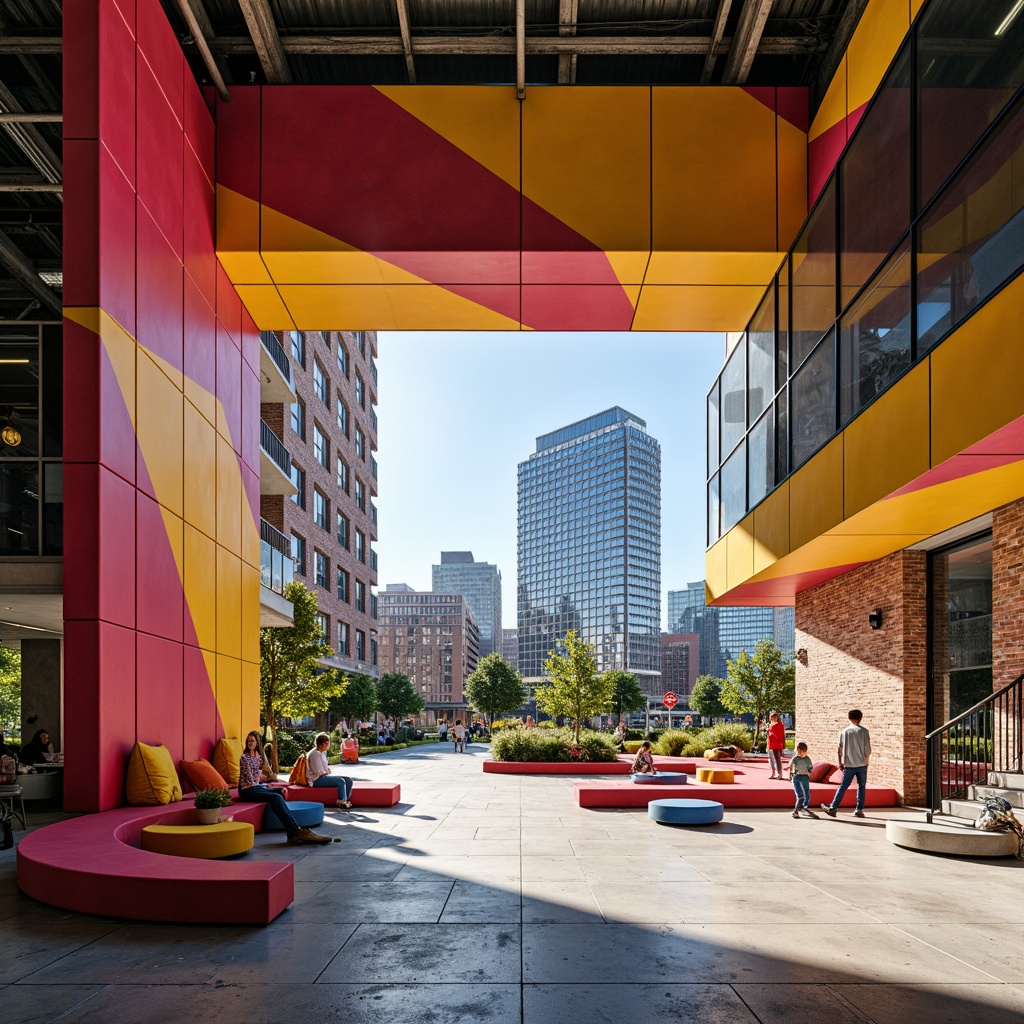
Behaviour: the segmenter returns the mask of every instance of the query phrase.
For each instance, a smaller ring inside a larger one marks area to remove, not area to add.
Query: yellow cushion
[[[129,804],[137,806],[162,805],[182,799],[182,789],[169,752],[163,745],[151,746],[137,741],[131,752],[128,765],[126,783],[126,796]]]
[[[697,778],[700,782],[716,784],[730,784],[734,783],[734,770],[723,769],[697,768]]]
[[[142,850],[168,855],[208,859],[215,859],[244,853],[254,846],[254,827],[251,823],[230,821],[209,825],[172,826],[154,825],[143,828],[141,838]]]
[[[228,784],[231,788],[237,786],[239,778],[239,763],[242,752],[242,742],[236,738],[223,738],[218,741],[211,759],[213,766]]]

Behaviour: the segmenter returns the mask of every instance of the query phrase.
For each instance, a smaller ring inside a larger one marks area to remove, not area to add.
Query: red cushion
[[[190,785],[194,790],[209,789],[221,789],[226,790],[230,788],[221,774],[205,759],[191,761],[182,760],[180,764],[181,770]]]
[[[827,762],[815,763],[810,773],[810,781],[817,783],[827,783],[830,779],[831,775],[837,770],[838,766]]]

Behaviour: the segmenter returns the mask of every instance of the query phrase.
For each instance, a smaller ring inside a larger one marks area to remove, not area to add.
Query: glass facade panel
[[[778,331],[776,341],[776,391],[782,388],[788,380],[789,368],[789,309],[790,301],[789,270],[790,262],[788,256],[776,279],[777,295],[777,309]]]
[[[791,372],[800,366],[822,336],[833,324],[836,318],[836,224],[835,178],[833,178],[818,200],[802,232],[794,245],[791,258],[791,305],[792,357]]]
[[[37,458],[40,454],[40,420],[39,397],[40,368],[38,330],[35,326],[12,329],[6,327],[0,335],[0,459],[15,458]]]
[[[0,461],[0,555],[39,555],[39,463]]]
[[[749,434],[748,501],[748,507],[753,508],[775,485],[775,447],[774,408],[771,408],[753,428]]]
[[[781,481],[789,474],[789,428],[788,405],[788,387],[782,390],[777,397],[775,413],[776,417],[776,482]]]
[[[841,162],[842,228],[842,250],[840,260],[842,302],[845,306],[874,272],[908,227],[911,219],[910,118],[910,47],[906,46],[858,127]]]
[[[709,476],[718,470],[719,463],[719,399],[720,387],[717,381],[707,398],[707,472]]]
[[[748,424],[752,425],[772,401],[775,391],[775,291],[770,287],[751,321],[748,333]]]
[[[708,506],[707,510],[708,520],[708,545],[710,546],[721,537],[720,522],[720,477],[717,473],[709,482],[707,494]]]
[[[1004,22],[1015,8],[1015,0],[1003,0],[980,3],[976,0],[944,0],[926,5],[918,24],[918,55],[919,187],[922,206],[928,202],[1008,101],[1022,80],[1021,55],[1024,50],[1024,11],[1019,10],[1006,26]]]
[[[735,347],[729,357],[721,377],[721,458],[725,460],[745,433],[746,420],[745,337]]]
[[[975,154],[945,194],[923,217],[918,228],[918,353],[927,351],[1018,271],[1024,261],[1024,187],[1021,168],[1024,164],[1024,99],[1020,99],[1007,119]]]
[[[909,241],[905,241],[882,269],[868,288],[842,318],[840,328],[840,418],[843,425],[886,389],[911,363],[911,310]]]
[[[742,442],[739,446],[723,465],[721,473],[722,488],[721,505],[722,533],[726,532],[742,518],[746,511],[746,443]]]
[[[58,325],[45,325],[42,330],[42,421],[43,451],[44,457],[62,457],[63,398],[62,391],[63,374],[62,369],[63,349],[62,328]]]
[[[829,332],[793,379],[792,388],[792,464],[794,470],[800,466],[832,436],[836,429],[835,357],[834,332]]]

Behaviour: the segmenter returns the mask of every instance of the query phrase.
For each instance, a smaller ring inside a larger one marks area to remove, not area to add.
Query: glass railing
[[[265,520],[260,520],[260,564],[262,585],[276,593],[283,595],[285,587],[293,581],[294,566],[287,537]]]
[[[962,0],[930,0],[898,54],[765,295],[709,393],[707,402],[708,546],[723,535],[1024,267],[1024,195],[1019,170],[1024,160],[1024,15],[1000,36],[986,26],[995,14]],[[976,38],[960,40],[967,65],[939,59],[959,31]],[[941,105],[951,107],[943,123]]]
[[[289,385],[293,384],[289,359],[281,343],[273,332],[260,331],[260,341],[279,369]]]
[[[291,462],[290,455],[282,440],[278,437],[266,422],[261,420],[260,444],[262,449],[290,480],[291,476]]]

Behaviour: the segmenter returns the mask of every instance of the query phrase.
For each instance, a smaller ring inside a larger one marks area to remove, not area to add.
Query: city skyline
[[[424,591],[431,587],[431,569],[441,550],[473,550],[476,558],[497,565],[503,577],[503,628],[516,627],[516,467],[539,436],[618,404],[643,418],[662,445],[662,629],[665,625],[666,593],[704,575],[706,457],[704,435],[704,397],[724,361],[725,339],[723,334],[581,334],[380,332],[381,414],[380,441],[380,581],[404,580]]]

